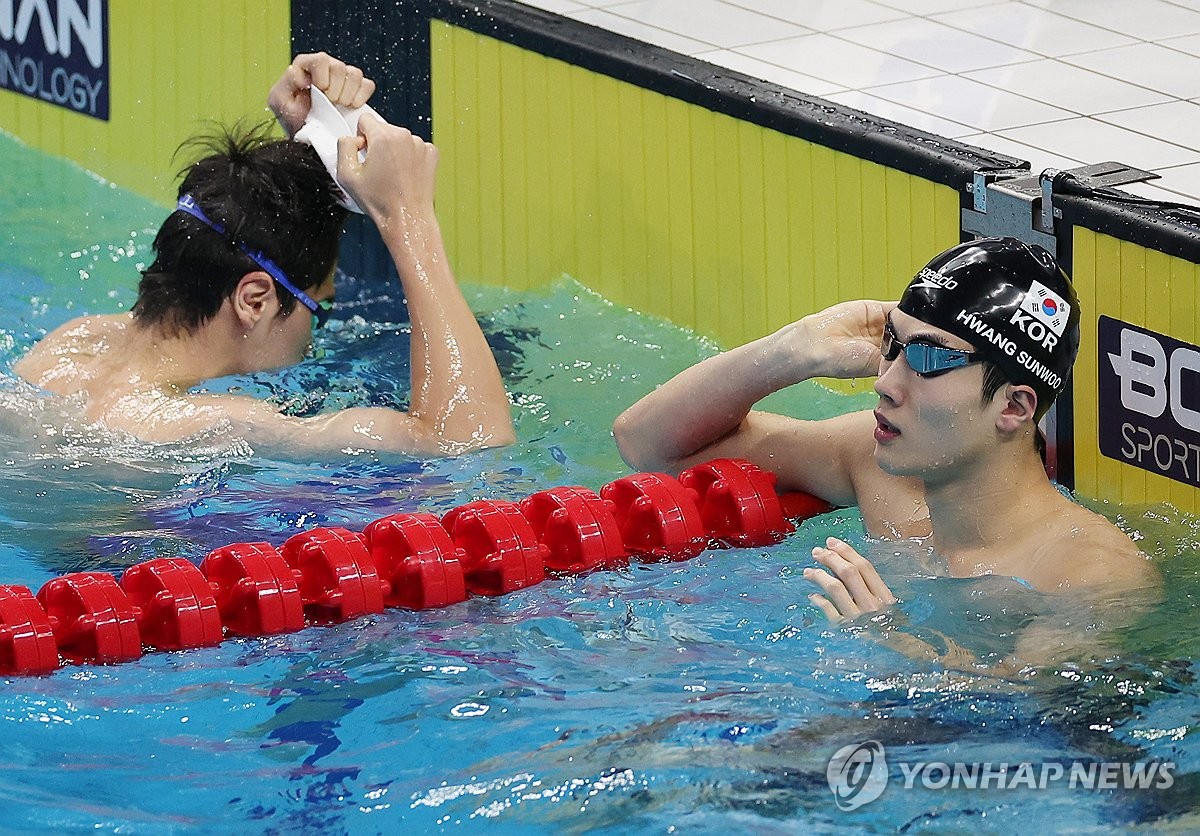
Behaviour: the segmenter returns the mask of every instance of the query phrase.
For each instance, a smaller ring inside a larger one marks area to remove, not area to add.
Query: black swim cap
[[[982,239],[960,244],[937,256],[912,279],[899,304],[899,310],[935,327],[943,329],[971,343],[980,354],[997,365],[1013,383],[1030,385],[1038,395],[1037,417],[1041,417],[1065,384],[1079,349],[1079,300],[1067,276],[1058,266],[1053,256],[1043,248],[1009,237]]]

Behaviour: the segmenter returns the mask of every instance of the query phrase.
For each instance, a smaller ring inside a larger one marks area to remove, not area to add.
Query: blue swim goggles
[[[956,368],[987,359],[979,353],[950,348],[922,341],[903,342],[899,340],[889,319],[886,323],[880,349],[883,360],[894,361],[903,350],[908,365],[919,377],[932,377]]]
[[[314,300],[288,279],[282,269],[273,261],[259,250],[253,250],[244,244],[238,243],[238,248],[292,295],[306,308],[312,313],[317,328],[323,327],[331,315],[333,303],[329,299],[318,302]],[[184,194],[178,199],[176,210],[184,212],[196,218],[222,236],[227,235],[224,226],[213,221],[206,215],[190,194]]]

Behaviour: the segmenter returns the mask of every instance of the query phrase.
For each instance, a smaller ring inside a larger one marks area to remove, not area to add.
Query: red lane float
[[[283,558],[297,575],[304,614],[310,623],[323,624],[341,622],[367,614],[382,612],[384,608],[383,593],[379,576],[363,535],[341,528],[319,528],[290,537],[279,550]]]
[[[48,617],[60,653],[67,661],[102,663],[129,661],[142,656],[142,644],[133,606],[113,576],[102,572],[77,572],[47,581],[36,595]]]
[[[491,500],[478,500],[453,509],[441,519],[455,544],[464,551],[464,575],[468,592],[476,595],[496,596],[540,583],[545,577],[545,556],[548,550],[539,542],[533,529],[514,502]]]
[[[129,567],[122,576],[121,586],[134,608],[142,641],[147,647],[159,650],[177,650],[218,644],[224,637],[223,625],[215,596],[205,577],[195,565],[183,558],[159,558]]]
[[[0,589],[0,675],[25,674],[35,675],[48,673],[60,666],[58,649],[50,621],[43,608],[28,587],[17,585],[2,585]]]
[[[774,475],[742,460],[719,459],[685,470],[678,479],[662,473],[637,473],[603,486],[598,494],[584,487],[562,486],[537,493],[519,502],[479,500],[449,511],[441,520],[429,513],[398,514],[372,521],[361,534],[342,528],[319,528],[290,537],[279,550],[267,543],[237,543],[214,550],[197,567],[182,558],[158,558],[128,568],[119,584],[111,574],[96,572],[73,573],[47,582],[35,597],[26,586],[0,586],[0,675],[50,673],[64,661],[102,663],[137,659],[144,649],[172,650],[216,644],[226,635],[271,635],[346,620],[396,606],[417,609],[443,607],[465,600],[469,594],[495,596],[541,583],[547,572],[580,573],[627,563],[631,554],[644,558],[682,560],[696,555],[715,540],[735,547],[776,544],[795,529],[788,519],[803,519],[832,509],[826,502],[800,492],[776,496]]]
[[[776,476],[745,461],[719,459],[685,470],[679,477],[680,484],[692,492],[706,531],[711,537],[737,547],[759,547],[779,543],[795,530],[795,526],[787,521],[775,490]]]
[[[377,568],[382,583],[385,605],[389,607],[403,607],[416,610],[443,607],[466,600],[467,594],[463,570],[465,552],[454,544],[449,534],[435,515],[421,512],[388,516],[370,523],[364,531],[368,548]]]
[[[581,573],[600,568],[622,565],[628,562],[628,555],[613,510],[613,504],[586,487],[563,486],[533,494],[519,503],[520,510],[532,526],[539,542],[546,546],[545,569],[561,573]]]
[[[631,553],[657,559],[684,560],[695,556],[707,547],[709,538],[693,498],[677,479],[664,473],[640,473],[619,479],[602,487],[599,495],[611,503],[625,545]]]
[[[786,518],[800,521],[832,511],[836,507],[820,498],[802,491],[780,493],[779,498],[781,507]]]
[[[296,631],[304,627],[303,603],[295,574],[276,549],[267,543],[242,543],[227,546],[211,552],[200,564],[200,570],[212,585],[223,623],[231,634],[248,636],[273,634]]]

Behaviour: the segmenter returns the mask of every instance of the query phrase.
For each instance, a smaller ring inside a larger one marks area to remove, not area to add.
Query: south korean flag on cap
[[[1046,325],[1056,335],[1061,336],[1067,324],[1070,312],[1070,305],[1060,296],[1036,280],[1033,280],[1030,288],[1025,295],[1020,306],[1022,310],[1032,315]]]

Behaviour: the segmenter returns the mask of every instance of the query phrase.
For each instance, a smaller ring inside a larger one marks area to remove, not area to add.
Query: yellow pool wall
[[[526,289],[569,274],[613,301],[690,327],[728,347],[758,337],[802,315],[852,297],[894,298],[930,255],[959,241],[959,196],[951,188],[688,103],[436,20],[431,43],[434,140],[442,151],[439,185],[442,224],[461,279]]]
[[[232,123],[244,117],[254,121],[271,117],[266,107],[267,91],[290,61],[290,3],[286,0],[264,0],[252,3],[230,0],[140,2],[113,0],[108,4],[110,119],[103,121],[8,90],[0,90],[0,128],[41,151],[68,159],[110,181],[166,205],[174,200],[177,172],[187,160],[174,158],[177,147],[186,139],[214,123]]]
[[[441,149],[439,212],[456,272],[464,282],[527,289],[570,276],[619,304],[687,326],[727,347],[751,340],[834,302],[854,298],[895,298],[927,258],[960,240],[962,194],[952,187],[715,111],[435,17],[429,24],[430,107],[435,141]],[[110,119],[104,122],[6,90],[0,90],[0,127],[40,150],[72,161],[110,181],[168,206],[174,198],[179,143],[214,123],[267,120],[266,93],[291,58],[291,4],[286,0],[135,3],[111,0],[109,14]],[[1109,316],[1194,345],[1200,343],[1196,312],[1200,264],[1078,226],[1071,231],[1074,280],[1083,306],[1082,349],[1073,377],[1076,487],[1087,496],[1135,504],[1167,502],[1184,511],[1200,513],[1200,489],[1104,457],[1098,446],[1096,317]]]

